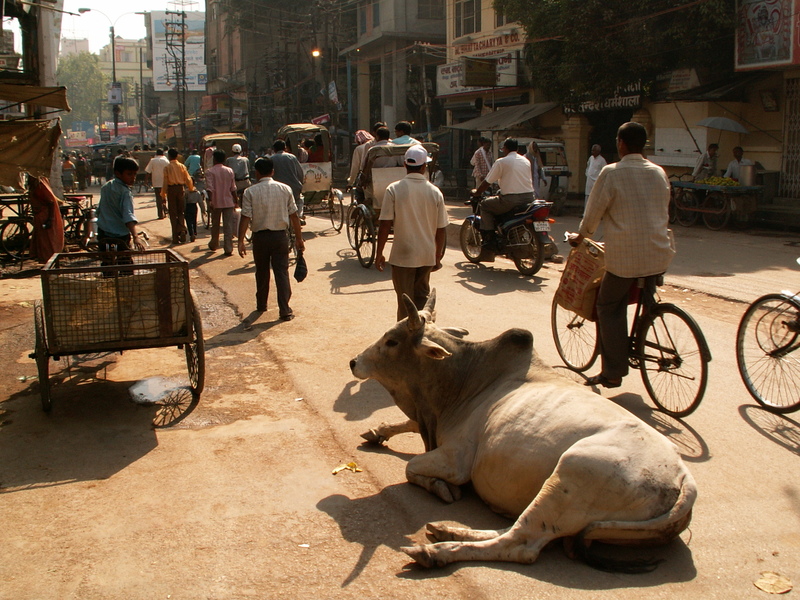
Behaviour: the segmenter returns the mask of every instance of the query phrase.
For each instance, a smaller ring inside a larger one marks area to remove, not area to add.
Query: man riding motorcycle
[[[500,189],[499,195],[486,198],[480,201],[481,227],[482,244],[485,251],[491,252],[496,248],[495,229],[495,216],[529,204],[535,200],[535,195],[532,182],[530,161],[517,152],[519,145],[515,138],[507,138],[503,143],[501,149],[502,157],[495,162],[484,180],[479,187],[471,191],[472,197],[478,197],[493,183],[498,182]]]

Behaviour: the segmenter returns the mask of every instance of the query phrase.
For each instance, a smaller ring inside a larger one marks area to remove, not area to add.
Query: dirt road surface
[[[404,480],[405,461],[423,448],[416,435],[399,436],[384,450],[361,446],[359,434],[377,423],[401,416],[378,384],[354,381],[346,362],[390,327],[395,303],[388,274],[360,268],[343,234],[333,232],[324,218],[310,217],[306,233],[310,278],[294,287],[295,321],[280,323],[274,307],[248,331],[241,324],[254,306],[253,262],[206,252],[207,234],[178,249],[189,261],[204,320],[208,374],[202,400],[192,408],[178,392],[157,406],[131,403],[129,388],[146,378],[164,377],[163,388],[186,385],[184,352],[174,348],[77,357],[52,365],[54,410],[44,415],[39,404],[35,362],[27,357],[33,346],[32,303],[41,295],[37,278],[11,277],[0,281],[0,343],[6,359],[0,382],[0,520],[4,525],[0,548],[0,598],[150,599],[245,598],[695,598],[764,598],[753,585],[761,571],[774,571],[800,582],[800,495],[792,477],[800,451],[800,426],[794,418],[776,417],[754,408],[737,376],[731,344],[742,305],[694,291],[678,278],[664,289],[669,299],[682,303],[698,318],[715,352],[710,390],[699,411],[682,423],[654,412],[635,373],[620,391],[603,394],[634,412],[676,442],[701,486],[693,526],[674,544],[647,552],[665,562],[652,574],[638,576],[601,573],[566,557],[559,546],[546,550],[534,565],[471,563],[429,572],[412,566],[398,547],[422,540],[425,522],[443,519],[482,529],[508,526],[468,490],[463,501],[447,506]],[[434,278],[439,291],[439,324],[467,326],[473,340],[493,337],[511,325],[533,330],[537,349],[552,364],[559,363],[549,335],[549,306],[561,268],[551,263],[534,279],[517,276],[511,263],[472,267],[453,249]],[[168,234],[167,223],[156,220],[152,203],[142,196],[139,212],[155,246]],[[332,475],[333,468],[352,461],[363,470]],[[686,267],[687,277],[709,271],[708,258],[703,269]]]

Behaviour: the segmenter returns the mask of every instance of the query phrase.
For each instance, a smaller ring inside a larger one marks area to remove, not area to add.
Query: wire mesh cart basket
[[[42,270],[42,300],[34,303],[35,350],[31,357],[36,359],[42,405],[46,412],[52,408],[49,375],[49,359],[57,360],[62,356],[175,346],[185,351],[191,391],[196,399],[204,388],[205,362],[202,323],[197,301],[189,286],[188,263],[173,251],[166,249],[141,252],[95,253],[63,253],[54,255]]]

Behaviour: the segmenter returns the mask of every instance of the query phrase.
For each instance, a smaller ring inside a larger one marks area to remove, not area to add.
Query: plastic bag
[[[604,252],[602,246],[588,240],[583,240],[578,246],[572,249],[568,257],[555,297],[556,302],[565,309],[569,310],[586,319],[592,321],[596,320],[595,303],[601,280],[605,271]]]

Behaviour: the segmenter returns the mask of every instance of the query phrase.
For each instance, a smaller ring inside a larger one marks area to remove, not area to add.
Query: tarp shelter
[[[528,104],[505,107],[464,122],[446,126],[453,129],[472,131],[504,131],[513,129],[524,122],[541,115],[559,106],[557,103],[549,102],[545,103]]]
[[[50,177],[54,152],[59,143],[61,132],[61,128],[58,119],[47,119],[45,120],[30,120],[0,121],[0,185],[15,187],[20,187],[20,173],[27,172],[35,176]]]
[[[71,111],[67,100],[65,87],[44,87],[25,85],[19,85],[4,83],[0,83],[0,99],[16,104],[30,104],[49,107],[60,110],[67,111]]]

